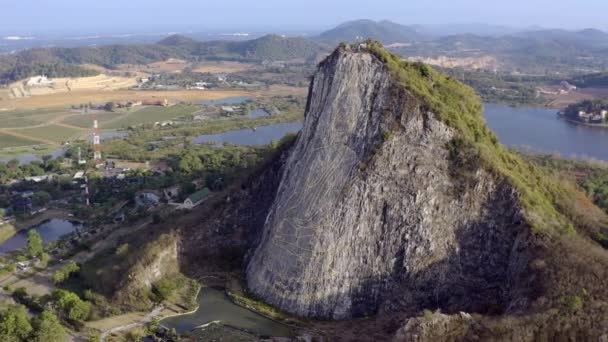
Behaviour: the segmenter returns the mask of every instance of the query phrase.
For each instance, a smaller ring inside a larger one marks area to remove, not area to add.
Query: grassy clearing
[[[72,128],[62,126],[54,125],[49,125],[49,126],[21,129],[17,131],[19,134],[50,140],[59,143],[64,141],[69,140],[79,135],[82,131]]]
[[[156,122],[174,119],[181,116],[190,115],[199,110],[202,107],[194,105],[177,105],[170,107],[145,107],[136,111],[129,113],[119,120],[113,121],[104,127],[102,128],[112,129],[126,128],[130,126],[134,126],[144,124],[152,124]]]
[[[3,133],[0,132],[0,148],[17,147],[33,145],[35,145],[39,144],[39,142],[32,140]]]
[[[94,115],[90,114],[77,114],[68,117],[63,120],[62,123],[74,126],[85,128],[92,128]],[[100,128],[106,128],[108,122],[110,121],[119,119],[121,117],[126,117],[129,113],[98,113],[96,116]]]
[[[49,154],[58,149],[57,145],[41,145],[37,142],[34,143],[37,145],[32,145],[16,147],[3,147],[0,142],[0,158],[10,157],[12,156],[24,154],[33,154],[37,155],[42,156]]]
[[[0,225],[0,243],[1,243],[9,239],[14,235],[15,235],[18,231],[16,227],[9,223],[4,223],[6,224]]]

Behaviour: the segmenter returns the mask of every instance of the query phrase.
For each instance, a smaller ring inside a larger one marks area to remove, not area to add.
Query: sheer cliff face
[[[446,147],[457,133],[425,110],[419,101],[394,81],[384,64],[371,54],[342,48],[321,64],[312,81],[304,127],[284,167],[281,181],[257,245],[253,250],[246,269],[248,285],[251,291],[270,303],[297,315],[338,319],[371,314],[379,310],[430,307],[468,311],[515,310],[526,305],[530,293],[515,286],[529,276],[526,267],[529,260],[522,245],[527,239],[515,193],[506,183],[480,169],[469,170],[471,181],[460,185]]]

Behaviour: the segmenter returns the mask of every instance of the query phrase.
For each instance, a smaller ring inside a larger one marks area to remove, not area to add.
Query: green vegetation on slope
[[[458,132],[460,136],[447,148],[458,148],[450,154],[478,164],[499,177],[506,179],[517,190],[528,222],[536,231],[550,233],[554,231],[572,233],[574,228],[572,223],[579,213],[573,211],[575,207],[571,202],[573,199],[565,188],[559,185],[540,169],[524,161],[518,156],[507,151],[499,142],[495,134],[487,128],[482,115],[482,106],[478,97],[472,89],[456,80],[435,71],[428,65],[403,61],[397,56],[384,49],[380,43],[367,41],[370,51],[386,65],[397,80],[411,93],[423,101],[423,105],[440,119]],[[585,229],[598,229],[594,227],[578,227]]]

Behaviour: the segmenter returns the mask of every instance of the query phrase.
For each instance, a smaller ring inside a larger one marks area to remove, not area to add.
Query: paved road
[[[145,325],[150,322],[156,317],[160,315],[165,306],[160,305],[153,310],[140,320],[132,323],[115,327],[105,331],[101,335],[101,342],[105,342],[106,339],[110,334],[122,331],[131,329],[136,327]]]

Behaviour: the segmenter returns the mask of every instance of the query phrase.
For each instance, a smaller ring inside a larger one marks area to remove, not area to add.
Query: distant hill
[[[349,42],[363,40],[369,38],[383,42],[384,44],[401,43],[409,43],[413,41],[427,40],[430,37],[420,32],[415,28],[388,21],[375,21],[362,19],[364,20],[360,20],[350,21],[342,24],[330,30],[323,32],[315,40],[334,45],[344,41]]]
[[[516,36],[530,39],[547,41],[550,40],[561,42],[567,42],[573,44],[595,48],[604,47],[608,47],[608,33],[595,29],[586,29],[578,31],[570,31],[558,29],[548,29],[542,30],[528,31],[517,34]]]
[[[112,45],[97,47],[59,48],[37,48],[22,51],[16,54],[0,56],[0,83],[6,83],[38,74],[45,74],[52,77],[60,77],[89,76],[95,72],[82,68],[76,64],[89,64],[100,65],[110,69],[119,64],[145,64],[175,58],[190,60],[211,59],[246,60],[252,61],[275,60],[306,59],[311,60],[324,51],[323,45],[304,38],[288,38],[275,35],[267,35],[254,40],[240,41],[217,41],[201,42],[182,36],[174,35],[166,38],[155,44],[140,44]]]
[[[313,58],[319,53],[323,51],[322,46],[314,41],[299,37],[284,37],[276,35],[267,35],[256,39],[244,41],[220,41],[198,42],[185,37],[175,35],[162,40],[158,44],[162,46],[177,48],[182,51],[198,57],[221,58],[247,59],[256,60],[286,60],[300,58],[308,59]]]

